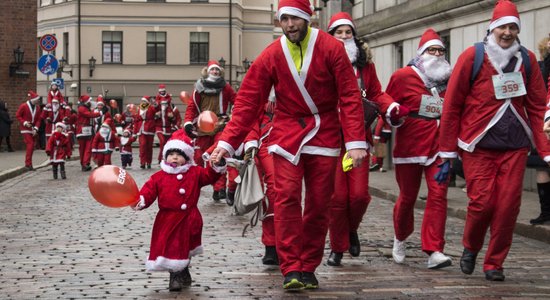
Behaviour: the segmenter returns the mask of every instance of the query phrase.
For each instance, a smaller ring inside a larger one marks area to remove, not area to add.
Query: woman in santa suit
[[[443,254],[447,206],[447,182],[437,182],[434,177],[439,170],[438,166],[441,162],[438,151],[438,126],[446,84],[451,72],[451,68],[445,57],[446,49],[438,34],[432,29],[427,29],[422,35],[417,51],[417,55],[407,66],[396,71],[391,77],[386,91],[398,102],[403,106],[410,108],[410,114],[406,121],[396,129],[393,157],[396,177],[400,192],[393,211],[393,218],[395,235],[392,255],[396,263],[403,263],[405,259],[406,239],[414,232],[414,205],[417,198],[423,174],[428,188],[428,194],[421,231],[421,245],[422,251],[429,255],[427,267],[433,269],[449,266],[453,263],[450,258]]]
[[[156,109],[151,100],[150,96],[142,96],[140,104],[138,108],[138,112],[135,116],[134,121],[134,134],[138,135],[139,146],[140,168],[142,169],[146,168],[150,169],[152,161],[153,143],[155,131],[155,117]],[[156,106],[156,102],[153,102]]]
[[[486,233],[489,228],[489,242],[483,265],[486,280],[504,281],[503,264],[512,243],[513,233],[521,203],[523,178],[530,146],[534,142],[539,154],[546,162],[550,162],[550,145],[542,130],[544,117],[546,92],[541,72],[534,54],[520,45],[518,37],[521,27],[518,10],[512,2],[500,0],[496,3],[487,36],[483,43],[484,57],[476,78],[471,78],[476,52],[475,47],[468,48],[459,57],[449,82],[441,123],[440,151],[446,160],[461,154],[469,199],[463,238],[464,248],[460,263],[462,273],[471,274],[475,270],[476,258],[484,243]],[[526,70],[530,64],[530,75]]]
[[[51,86],[48,92],[47,103],[48,104],[52,104],[52,100],[55,99],[57,99],[59,104],[61,105],[65,105],[65,103],[64,98],[55,81],[52,81]]]
[[[353,256],[360,256],[360,244],[357,231],[371,199],[368,189],[369,165],[365,164],[347,171],[343,171],[342,164],[338,162],[335,180],[335,190],[329,205],[330,211],[330,220],[329,227],[331,251],[327,263],[332,266],[340,266],[344,251],[348,251]],[[384,112],[394,110],[394,113],[398,111],[398,106],[388,94],[382,92],[380,83],[376,74],[376,70],[368,46],[356,38],[355,26],[350,15],[343,11],[332,16],[328,28],[328,32],[343,43],[349,58],[352,63],[363,97],[378,103]],[[370,148],[373,143],[370,128],[366,128],[366,139]],[[347,155],[344,142],[342,143],[339,162]]]

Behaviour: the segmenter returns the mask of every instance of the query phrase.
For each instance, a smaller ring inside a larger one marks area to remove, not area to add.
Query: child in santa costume
[[[48,90],[47,104],[52,104],[52,102],[54,99],[58,100],[58,103],[64,106],[65,102],[64,98],[55,81],[52,81],[51,84],[49,91]]]
[[[484,52],[482,64],[475,78],[471,76],[476,54],[476,47],[469,47],[459,57],[452,73],[443,107],[439,139],[441,157],[448,160],[461,155],[469,200],[462,243],[464,248],[460,263],[461,271],[466,274],[472,274],[475,269],[476,259],[483,246],[488,229],[489,241],[483,264],[484,277],[490,281],[501,281],[505,279],[503,265],[512,244],[513,234],[521,203],[525,167],[530,146],[534,143],[539,154],[546,163],[550,162],[550,146],[543,131],[546,91],[540,69],[534,53],[521,47],[518,37],[521,27],[518,10],[512,2],[500,0],[496,3],[487,36],[482,44]],[[530,74],[525,67],[530,64]]]
[[[111,158],[112,152],[118,148],[119,142],[115,132],[112,129],[113,123],[112,119],[106,119],[100,127],[94,138],[92,142],[92,152],[94,161],[98,167],[111,164]]]
[[[158,199],[159,210],[155,220],[152,232],[150,251],[146,264],[147,271],[170,271],[169,291],[177,291],[191,285],[191,277],[189,267],[191,257],[203,253],[201,241],[203,221],[198,206],[201,187],[214,183],[226,169],[226,167],[211,165],[207,167],[197,166],[193,160],[194,150],[190,139],[181,130],[176,132],[166,144],[163,153],[164,159],[161,163],[161,170],[152,175],[140,190],[140,200],[133,209],[138,210],[148,208]]]
[[[122,167],[123,169],[130,168],[132,164],[133,160],[133,156],[132,143],[136,140],[136,136],[132,134],[131,125],[123,130],[123,134],[120,138],[120,151]]]
[[[55,132],[51,134],[48,140],[46,148],[46,153],[50,158],[50,162],[52,166],[53,176],[54,179],[58,179],[58,169],[60,170],[60,174],[62,179],[66,179],[65,164],[65,160],[70,154],[70,144],[69,139],[65,133],[66,126],[63,122],[59,122],[55,124]]]

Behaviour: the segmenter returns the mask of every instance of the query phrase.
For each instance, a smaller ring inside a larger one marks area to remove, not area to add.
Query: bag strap
[[[260,219],[260,215],[262,215],[262,204],[260,203],[252,216],[248,224],[245,225],[242,232],[242,237],[245,237],[246,231],[250,226],[250,229],[254,228],[257,224],[259,219]]]
[[[470,81],[470,86],[472,86],[480,70],[483,63],[485,50],[483,42],[478,42],[474,44],[475,49],[474,64],[472,70]],[[530,79],[531,73],[531,64],[529,56],[528,51],[524,46],[521,46],[520,49],[522,60],[526,74],[527,83]]]
[[[530,79],[531,73],[531,64],[529,56],[528,51],[524,46],[521,46],[520,50],[524,67],[526,74],[527,83]]]
[[[366,91],[363,76],[362,72],[362,68],[358,68],[358,70],[360,77],[361,96],[364,98],[366,98]]]

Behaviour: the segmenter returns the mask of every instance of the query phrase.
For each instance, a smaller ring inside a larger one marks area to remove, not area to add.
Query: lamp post
[[[66,71],[65,72],[64,68],[66,65],[67,61],[63,56],[59,61],[59,70],[61,73],[65,73],[69,74],[69,76],[73,77],[73,74],[72,70]],[[59,75],[58,77],[60,77]]]
[[[252,63],[252,62],[246,58],[242,61],[243,65],[243,71],[236,71],[237,77],[241,74],[245,74],[249,69]]]
[[[10,77],[16,75],[20,67],[23,63],[24,59],[24,49],[23,51],[19,45],[17,48],[13,50],[14,60],[14,62],[10,63],[9,68],[9,73]]]
[[[90,77],[93,77],[93,72],[95,69],[96,59],[92,56],[89,60],[89,67]]]
[[[221,57],[218,62],[219,62],[220,66],[220,67],[225,68],[226,64],[226,60],[222,57]]]

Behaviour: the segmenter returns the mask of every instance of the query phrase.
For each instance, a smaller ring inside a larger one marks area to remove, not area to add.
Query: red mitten
[[[400,123],[399,122],[400,120],[405,117],[409,115],[410,110],[409,108],[403,105],[399,105],[399,109],[395,108],[391,111],[390,116],[390,121],[394,124]],[[399,112],[396,111],[400,110],[399,111]]]

